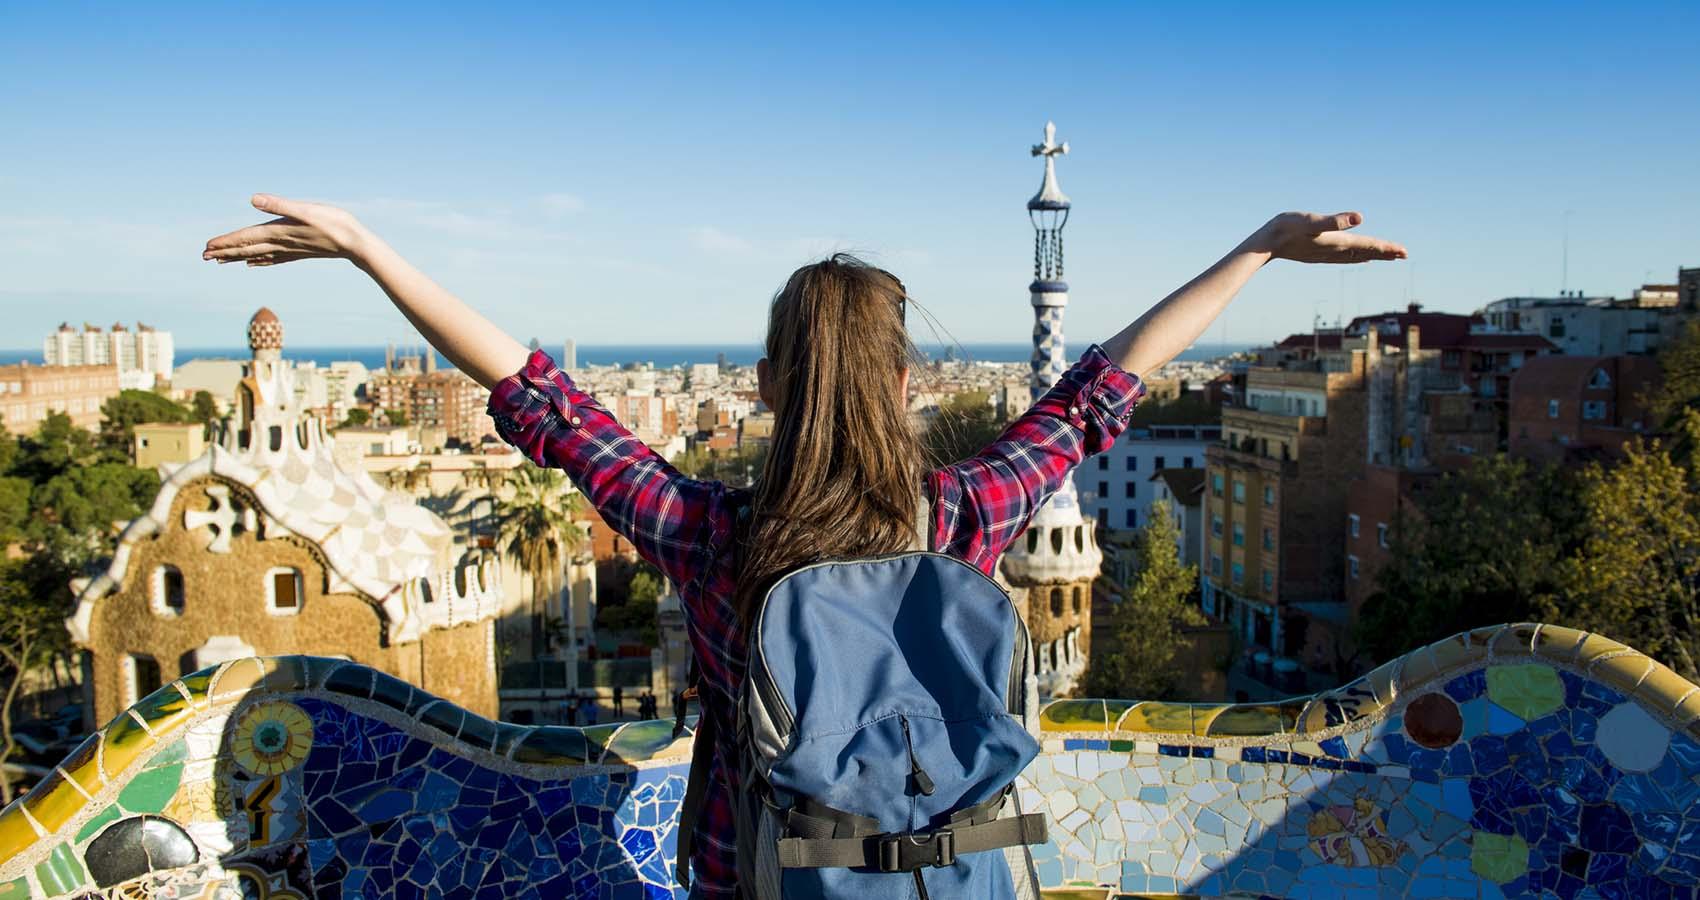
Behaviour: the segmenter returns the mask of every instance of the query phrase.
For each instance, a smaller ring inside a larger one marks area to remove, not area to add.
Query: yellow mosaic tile
[[[1536,653],[1546,658],[1561,662],[1570,662],[1582,641],[1587,637],[1587,633],[1576,629],[1551,625],[1540,625],[1533,643],[1533,648]]]
[[[212,700],[216,703],[240,698],[254,688],[266,674],[259,660],[248,658],[233,661],[225,666],[214,678],[211,694]]]
[[[1505,628],[1501,625],[1479,627],[1464,634],[1469,645],[1474,648],[1485,649],[1491,649],[1496,639]]]
[[[1303,697],[1282,702],[1276,707],[1282,720],[1282,732],[1288,734],[1299,733],[1300,723],[1309,701]]]
[[[1399,675],[1402,665],[1402,660],[1396,659],[1373,670],[1360,679],[1367,683],[1381,708],[1389,707],[1395,702],[1398,689]]]
[[[1613,640],[1597,634],[1588,634],[1582,641],[1573,658],[1573,664],[1584,669],[1590,666],[1601,657],[1628,649],[1623,645]]]
[[[1587,670],[1589,677],[1614,688],[1624,693],[1633,695],[1638,687],[1653,665],[1653,660],[1638,653],[1631,652],[1620,655],[1602,657],[1592,661]]]
[[[190,702],[179,692],[174,684],[168,684],[137,703],[132,709],[156,737],[161,737],[185,723],[192,708]]]
[[[1463,666],[1476,660],[1482,655],[1482,651],[1469,645],[1467,636],[1457,635],[1431,645],[1430,650],[1435,666],[1437,674],[1444,676]]]
[[[135,719],[126,715],[118,718],[102,732],[101,767],[104,777],[110,780],[120,774],[138,757],[155,746],[156,742]]]
[[[97,794],[105,784],[98,767],[96,758],[98,754],[100,740],[98,735],[91,735],[64,759],[59,767],[62,772],[91,795]]]
[[[1280,708],[1274,705],[1235,705],[1223,709],[1211,722],[1208,729],[1209,737],[1281,735],[1286,730]]]
[[[190,697],[192,706],[204,706],[208,700],[214,670],[205,669],[183,677],[174,683]]]
[[[1319,697],[1308,702],[1294,723],[1292,734],[1305,734],[1323,730],[1328,727],[1326,705]]]
[[[34,788],[23,800],[23,805],[34,819],[49,832],[57,832],[88,802],[87,797],[58,773],[54,772]]]
[[[1677,704],[1670,714],[1678,723],[1683,724],[1700,721],[1700,691],[1695,691]]]
[[[1121,717],[1115,730],[1143,733],[1176,734],[1193,734],[1194,711],[1190,704],[1168,703],[1157,701],[1146,701],[1136,705]]]
[[[307,668],[308,657],[297,656],[263,658],[260,662],[265,673],[257,685],[257,689],[269,693],[283,693],[301,690],[309,684]],[[221,683],[219,691],[225,690]]]
[[[1405,656],[1399,675],[1398,690],[1403,693],[1418,689],[1439,673],[1439,671],[1429,647],[1424,647]]]
[[[1055,701],[1045,706],[1040,715],[1041,731],[1084,732],[1102,732],[1110,730],[1104,701],[1093,699],[1083,700],[1065,700]]]
[[[1532,624],[1522,623],[1505,627],[1494,640],[1491,650],[1495,656],[1512,656],[1527,655],[1531,653],[1537,627]]]
[[[1206,736],[1212,723],[1229,706],[1219,705],[1194,705],[1193,710],[1193,718],[1191,732],[1197,736]]]
[[[1651,669],[1645,676],[1636,692],[1636,696],[1649,705],[1662,711],[1672,710],[1686,697],[1695,690],[1695,686],[1667,667],[1654,661]]]
[[[10,860],[37,841],[37,833],[25,817],[19,805],[13,805],[0,812],[0,861]]]

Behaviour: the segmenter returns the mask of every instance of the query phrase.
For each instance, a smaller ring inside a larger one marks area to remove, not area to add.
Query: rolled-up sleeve
[[[994,441],[974,457],[934,471],[930,477],[938,547],[989,572],[1001,554],[1025,528],[1036,511],[1061,487],[1071,470],[1086,457],[1106,450],[1127,427],[1131,412],[1146,393],[1140,378],[1117,367],[1097,345],[1093,345],[1057,383]]]
[[[562,469],[609,525],[630,540],[638,553],[678,584],[688,584],[698,573],[704,525],[723,486],[686,477],[617,421],[613,414],[575,384],[545,352],[535,350],[520,371],[498,383],[487,407],[501,437],[539,466]]]

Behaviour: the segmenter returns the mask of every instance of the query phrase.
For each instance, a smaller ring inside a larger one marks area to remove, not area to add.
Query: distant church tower
[[[1083,519],[1072,477],[1068,477],[1002,559],[1001,571],[1010,584],[1026,595],[1026,617],[1034,647],[1039,690],[1045,696],[1065,696],[1075,688],[1085,668],[1089,647],[1093,582],[1100,570],[1103,555],[1096,545],[1093,528]],[[1063,261],[1063,230],[1072,204],[1056,183],[1055,159],[1068,152],[1068,143],[1056,144],[1054,124],[1046,123],[1044,143],[1032,146],[1032,155],[1044,158],[1044,176],[1039,192],[1026,204],[1035,232],[1034,280],[1028,288],[1035,315],[1030,390],[1035,401],[1053,386],[1069,365],[1062,328],[1063,312],[1068,300]]]

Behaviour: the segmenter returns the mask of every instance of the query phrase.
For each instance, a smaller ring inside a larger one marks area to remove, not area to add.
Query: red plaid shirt
[[[746,648],[733,605],[735,581],[731,537],[737,508],[748,498],[745,491],[683,475],[620,424],[607,409],[577,387],[546,353],[535,350],[522,370],[497,385],[488,407],[501,435],[538,465],[563,469],[608,524],[630,540],[637,551],[677,586],[703,685],[702,714],[715,717],[718,735],[734,735],[732,716],[745,673]],[[1081,459],[1109,447],[1127,426],[1127,416],[1146,391],[1139,379],[1115,366],[1095,345],[1040,400],[975,457],[927,474],[936,547],[991,574],[1002,553]],[[735,884],[732,795],[734,773],[725,762],[730,747],[717,747],[693,851],[693,897],[731,897]]]

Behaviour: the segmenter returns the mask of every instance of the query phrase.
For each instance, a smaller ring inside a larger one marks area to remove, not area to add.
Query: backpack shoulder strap
[[[692,755],[685,795],[681,803],[676,836],[676,878],[680,886],[688,890],[690,886],[690,863],[694,840],[694,831],[705,801],[715,741],[713,718],[703,707],[699,698],[699,713],[697,729],[693,737]]]
[[[915,510],[914,527],[915,537],[908,548],[912,551],[923,551],[934,550],[935,536],[933,526],[932,506],[924,486],[917,495]]]

